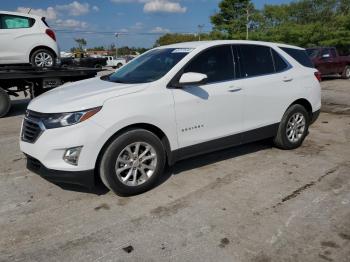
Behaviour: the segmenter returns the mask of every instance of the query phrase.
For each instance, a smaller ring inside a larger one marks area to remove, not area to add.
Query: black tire
[[[342,78],[345,79],[350,79],[350,66],[346,66],[343,71],[342,74]]]
[[[111,142],[103,153],[98,169],[101,179],[105,186],[112,190],[116,194],[122,196],[128,196],[140,194],[151,189],[163,173],[166,160],[165,150],[161,141],[156,135],[149,131],[142,129],[133,129],[127,131],[120,135]],[[157,159],[153,174],[143,183],[139,185],[127,185],[120,180],[117,175],[116,168],[117,159],[118,157],[128,145],[138,142],[146,143],[152,146],[155,151]]]
[[[274,143],[276,147],[287,150],[298,148],[303,142],[305,138],[308,133],[308,129],[310,121],[310,117],[308,113],[304,107],[299,104],[295,104],[288,108],[283,117],[281,122],[280,123],[276,137],[274,139]],[[293,116],[298,113],[302,114],[305,120],[305,126],[303,130],[302,134],[298,140],[294,142],[291,142],[287,135],[287,129],[288,123]]]
[[[4,89],[0,88],[0,118],[4,117],[9,112],[11,105],[11,103],[10,98],[8,94]]]
[[[102,65],[100,64],[95,64],[94,68],[95,67],[97,69],[102,69]]]
[[[123,64],[119,63],[118,63],[116,67],[117,69],[123,66]]]
[[[30,63],[35,67],[52,67],[56,65],[56,61],[55,56],[50,50],[46,49],[38,49],[31,54],[30,59]],[[39,65],[39,64],[35,62],[36,57],[40,55],[40,54],[44,54],[51,57],[52,63],[48,64],[50,63]]]

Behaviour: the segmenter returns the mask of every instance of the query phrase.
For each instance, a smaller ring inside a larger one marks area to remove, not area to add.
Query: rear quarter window
[[[303,50],[291,48],[280,47],[281,51],[282,50],[292,57],[298,62],[305,67],[314,68],[314,66],[310,59],[305,50]]]

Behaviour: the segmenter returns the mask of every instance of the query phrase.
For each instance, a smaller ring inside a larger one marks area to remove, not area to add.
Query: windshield
[[[167,73],[183,58],[192,50],[188,49],[183,49],[167,48],[165,49],[155,49],[148,52],[136,58],[118,70],[114,73],[105,78],[101,78],[104,80],[110,81],[118,83],[144,83],[156,81],[162,77]]]
[[[318,56],[319,52],[319,49],[313,48],[309,48],[311,49],[306,49],[306,51],[308,55],[310,58],[314,58]]]

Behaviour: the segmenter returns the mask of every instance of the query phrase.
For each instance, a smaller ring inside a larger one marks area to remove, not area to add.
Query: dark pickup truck
[[[340,56],[337,51],[335,47],[319,47],[315,48],[310,48],[306,49],[307,53],[314,64],[316,69],[318,69],[322,76],[327,75],[331,75],[340,74],[342,78],[346,79],[350,79],[350,56]]]
[[[107,58],[99,58],[89,57],[75,58],[70,57],[66,58],[61,58],[61,66],[66,67],[68,66],[73,67],[80,67],[97,68],[101,68],[107,64]]]

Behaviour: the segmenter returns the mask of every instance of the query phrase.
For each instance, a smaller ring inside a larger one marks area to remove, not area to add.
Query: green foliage
[[[84,46],[88,45],[87,44],[87,41],[83,38],[78,38],[73,40],[75,40],[75,41],[78,45],[78,49],[82,51]]]
[[[91,48],[87,48],[88,51],[105,51],[106,50],[104,46],[98,46]]]
[[[192,34],[176,34],[178,33],[172,34],[169,33],[162,36],[156,41],[155,46],[160,46],[165,45],[182,42],[197,41],[198,39],[198,37],[196,35]]]
[[[258,22],[257,11],[254,6],[250,0],[222,0],[219,4],[219,11],[212,16],[211,17],[211,21],[214,27],[214,30],[219,31],[233,38],[241,38],[246,32],[247,25],[249,28],[253,26]]]
[[[213,32],[201,35],[201,40],[216,39],[246,39],[247,24],[249,31],[249,39],[267,41],[287,43],[304,47],[319,46],[336,46],[341,52],[345,53],[350,52],[350,0],[304,0],[294,1],[288,4],[274,5],[265,5],[262,10],[256,10],[251,0],[222,0],[219,4],[219,10],[210,18],[213,25]],[[199,36],[192,34],[167,34],[156,40],[156,46],[180,42],[193,41],[197,41]]]
[[[173,34],[169,33],[162,36],[156,41],[155,46],[161,46],[166,45],[183,42],[198,41],[199,39],[199,35],[197,34],[179,34],[177,33]],[[207,40],[213,40],[224,39],[226,38],[225,34],[224,34],[219,31],[213,31],[208,34],[204,33],[200,34],[200,39],[204,41]]]

